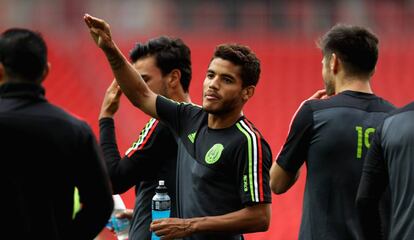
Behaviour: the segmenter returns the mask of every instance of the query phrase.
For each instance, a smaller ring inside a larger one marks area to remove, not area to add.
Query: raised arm
[[[113,73],[122,91],[127,97],[133,105],[137,107],[147,114],[153,117],[158,118],[156,110],[156,101],[157,95],[151,91],[140,75],[125,57],[112,39],[109,24],[103,20],[86,14],[84,16],[84,20],[90,31],[91,35],[97,46],[103,50],[110,64]]]

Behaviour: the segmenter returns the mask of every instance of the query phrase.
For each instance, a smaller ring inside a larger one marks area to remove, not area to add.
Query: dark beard
[[[214,110],[210,110],[203,108],[207,113],[212,114],[218,116],[226,115],[231,112],[237,107],[235,107],[237,104],[237,99],[233,99],[232,101],[225,102],[222,106],[222,108]]]
[[[325,87],[326,93],[327,96],[331,96],[335,94],[335,87],[333,83],[331,82],[327,83],[325,83]]]

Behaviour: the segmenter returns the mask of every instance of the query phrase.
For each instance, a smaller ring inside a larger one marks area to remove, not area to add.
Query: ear
[[[255,90],[255,86],[251,85],[249,86],[248,86],[242,89],[242,99],[245,103],[246,102],[254,95]]]
[[[334,53],[332,53],[330,60],[329,66],[331,71],[335,74],[338,73],[338,72],[340,68],[340,61],[336,54]]]
[[[47,76],[51,68],[51,66],[50,62],[47,62],[47,63],[43,72],[41,79],[40,78],[39,83],[43,82]]]
[[[181,73],[180,70],[176,69],[173,69],[169,74],[170,76],[167,83],[168,87],[173,89],[179,86],[181,82],[180,81],[181,77]]]

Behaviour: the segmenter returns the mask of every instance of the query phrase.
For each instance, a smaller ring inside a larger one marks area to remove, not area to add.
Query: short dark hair
[[[379,41],[376,35],[369,30],[363,27],[342,24],[338,24],[333,27],[319,40],[318,45],[321,49],[324,56],[330,58],[331,53],[335,53],[342,62],[347,73],[354,75],[370,75],[375,68],[378,57],[378,46]]]
[[[236,65],[241,66],[241,72],[242,86],[244,87],[253,85],[256,86],[259,80],[261,70],[260,67],[260,60],[256,56],[254,52],[247,46],[236,44],[221,44],[216,47],[214,54],[211,60],[216,58],[220,58],[231,62]]]
[[[188,92],[191,79],[192,75],[191,64],[191,52],[189,48],[181,39],[177,38],[173,38],[165,36],[159,36],[161,37],[154,38],[145,43],[137,43],[134,48],[130,52],[130,60],[133,62],[145,57],[151,55],[155,56],[157,66],[161,71],[164,76],[170,72],[175,69],[179,69],[181,72],[181,77],[180,81],[184,91]]]
[[[27,29],[17,28],[11,28],[2,33],[0,37],[0,61],[3,65],[6,73],[9,78],[32,82],[40,81],[47,65],[47,48],[45,42],[40,34]]]

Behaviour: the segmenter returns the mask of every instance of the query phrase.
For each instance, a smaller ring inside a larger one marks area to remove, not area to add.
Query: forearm
[[[228,214],[217,216],[211,216],[196,218],[188,219],[188,220],[193,231],[193,233],[200,232],[228,232],[241,233],[258,232],[265,231],[268,229],[270,221],[270,204],[261,204],[250,207],[247,207],[238,211],[233,212]]]
[[[108,60],[116,80],[123,92],[127,97],[133,105],[139,108],[147,114],[153,117],[157,118],[155,107],[156,94],[151,91],[145,82],[140,75],[128,61],[117,46],[113,42],[113,47],[103,50]]]
[[[122,181],[123,176],[120,170],[121,158],[116,141],[115,132],[115,128],[114,124],[113,119],[109,118],[103,118],[99,120],[100,134],[100,144],[103,154],[105,163],[107,168],[111,183],[112,189],[114,194],[119,194],[124,192],[128,190],[130,186]]]
[[[281,168],[275,160],[270,170],[270,184],[272,192],[276,194],[281,194],[285,192],[291,188],[296,181],[298,177],[300,172],[294,173],[292,173],[285,171],[282,167]]]

